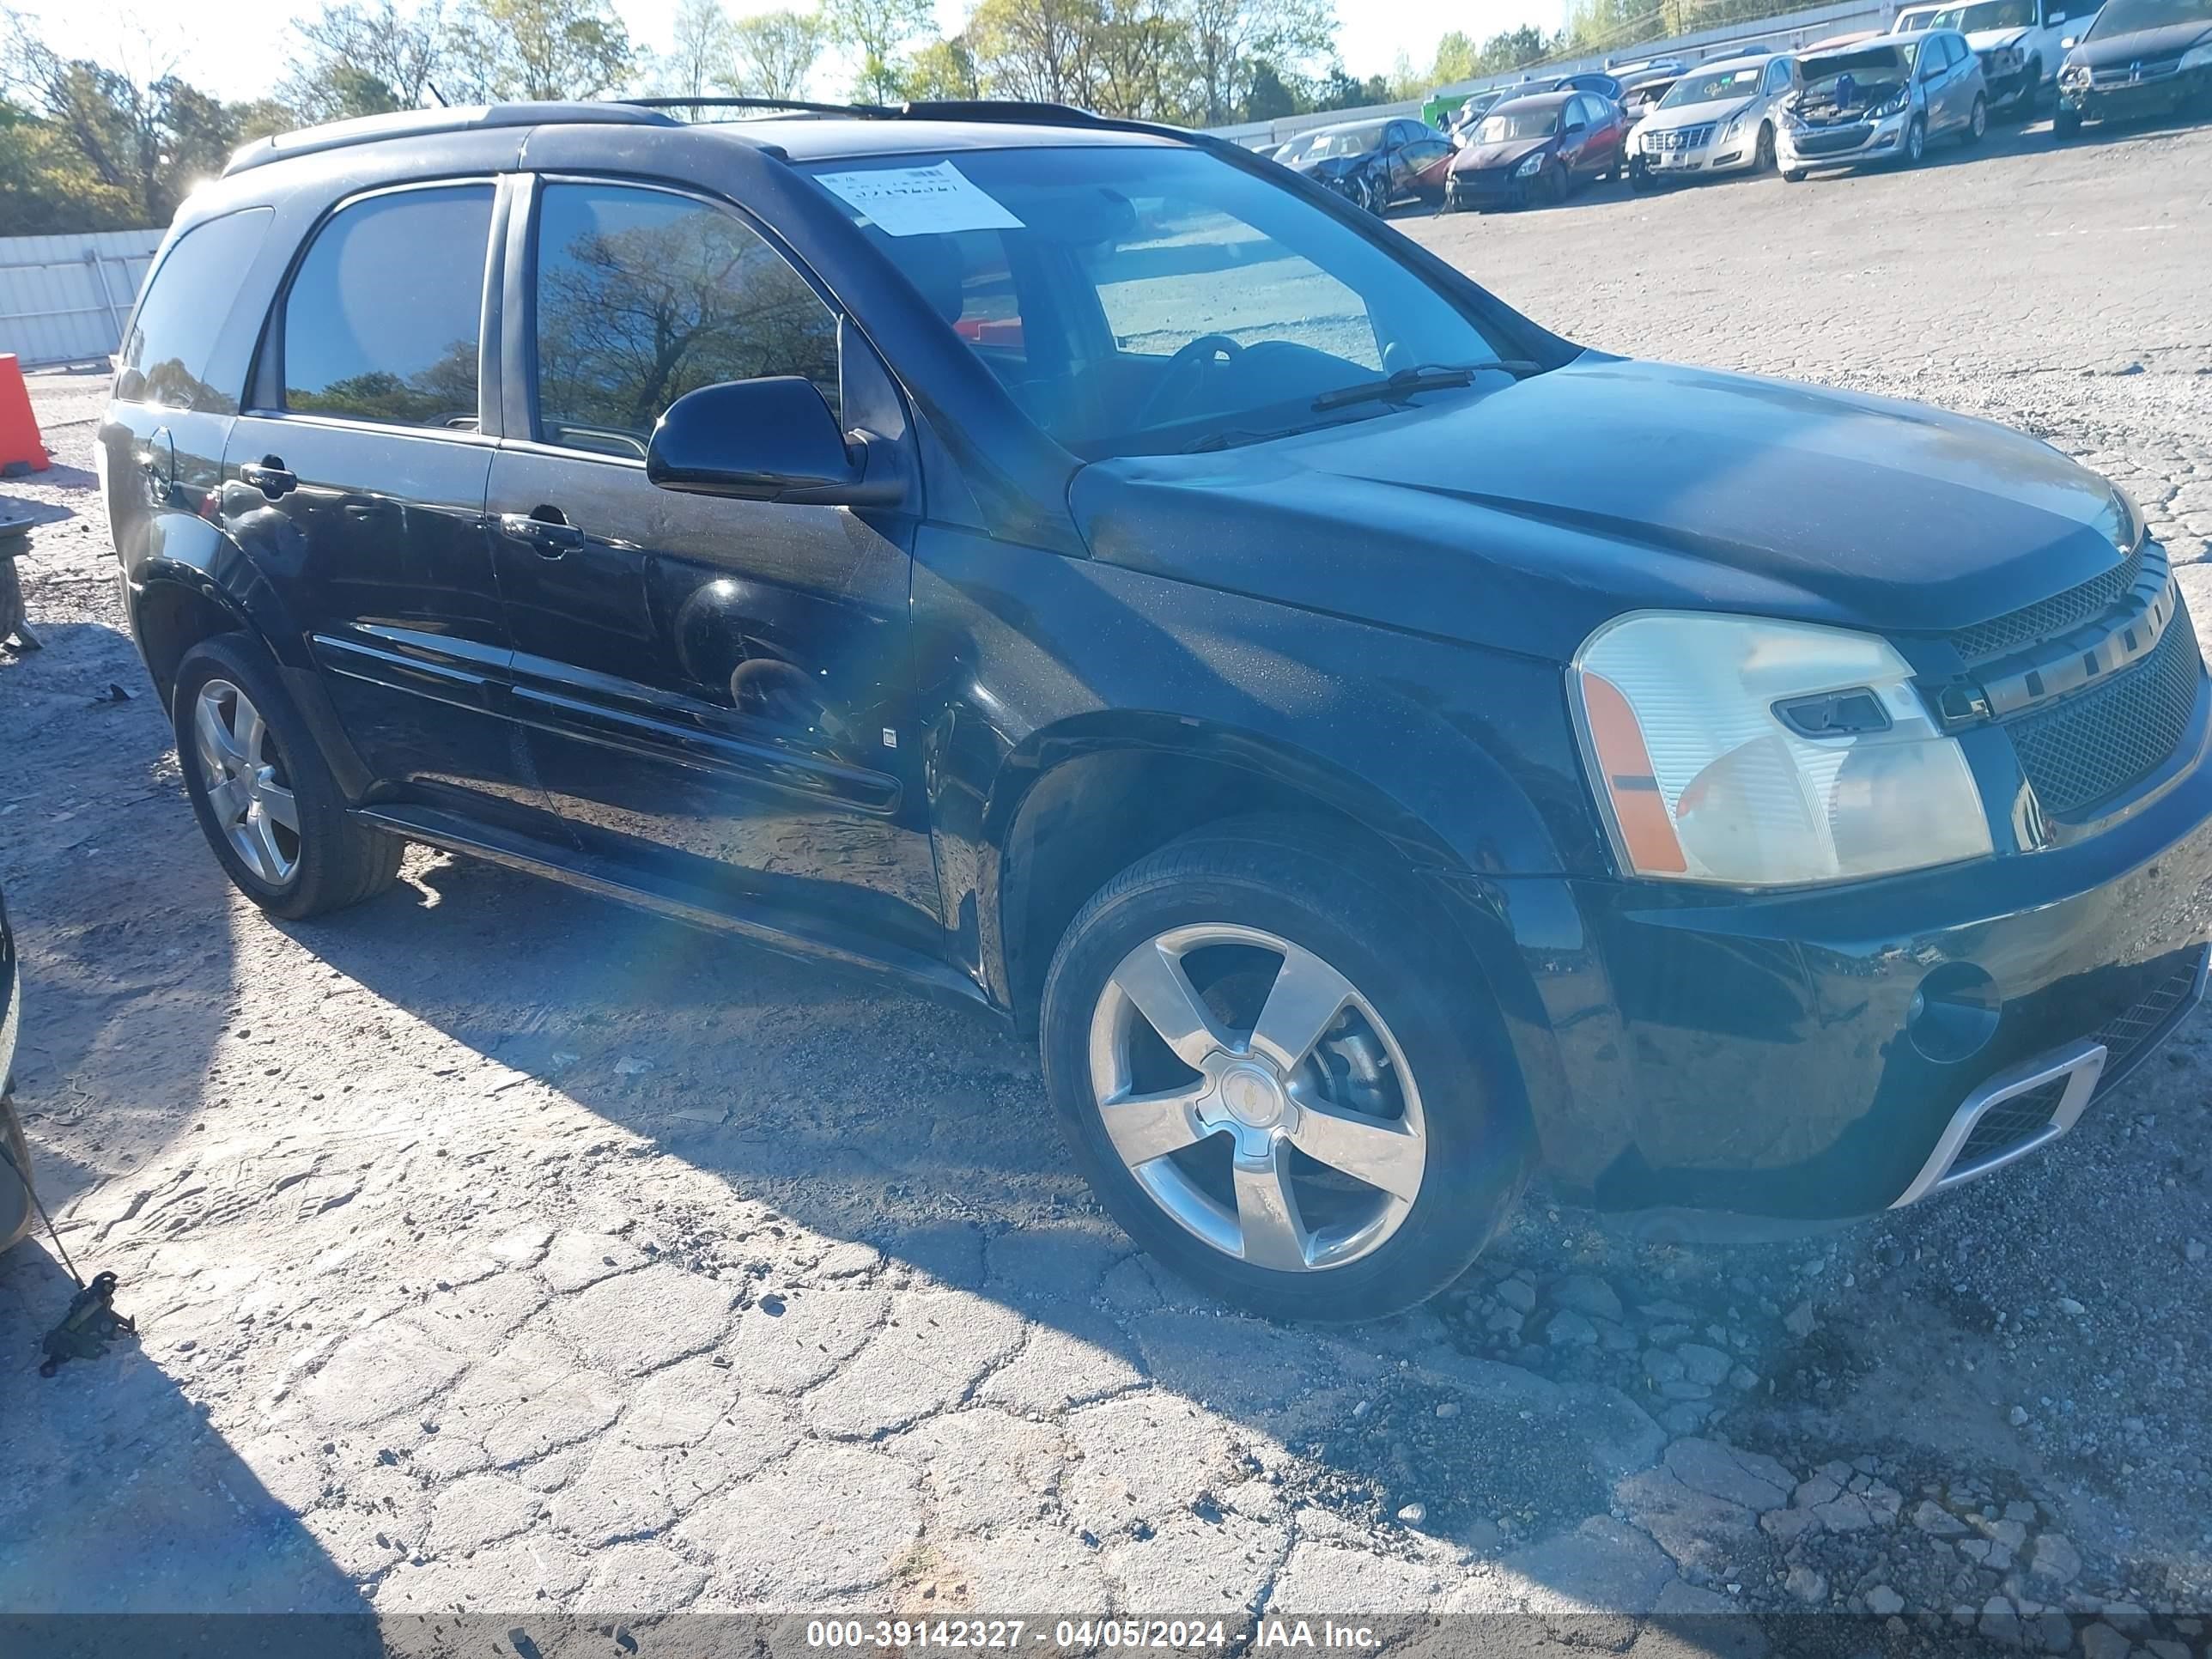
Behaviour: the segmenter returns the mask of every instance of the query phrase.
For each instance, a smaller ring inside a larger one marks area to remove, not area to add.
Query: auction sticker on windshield
[[[1021,228],[1024,222],[992,196],[974,185],[951,161],[924,167],[887,168],[817,174],[821,184],[870,219],[883,233],[894,237],[976,230]]]

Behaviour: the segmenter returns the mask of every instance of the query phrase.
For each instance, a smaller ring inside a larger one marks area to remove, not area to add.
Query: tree
[[[1103,22],[1097,0],[981,0],[970,18],[969,31],[982,80],[993,97],[1078,104],[1088,102],[1093,84],[1092,53]]]
[[[906,80],[907,94],[913,99],[962,100],[979,99],[981,95],[979,65],[964,34],[939,40],[915,53]]]
[[[1297,92],[1285,82],[1273,64],[1263,60],[1255,62],[1243,118],[1249,122],[1267,121],[1300,112],[1302,102]]]
[[[1476,73],[1477,50],[1471,38],[1462,31],[1454,30],[1446,33],[1439,40],[1433,58],[1431,76],[1433,85],[1443,86],[1473,78]]]
[[[634,55],[626,29],[606,0],[468,0],[448,43],[449,58],[466,95],[502,100],[595,99],[626,80],[633,69]]]
[[[1140,118],[1181,121],[1190,112],[1190,30],[1175,0],[1103,0],[1098,35],[1092,54],[1095,84],[1091,103],[1102,112]]]
[[[727,89],[740,94],[771,98],[805,98],[825,42],[823,25],[819,15],[783,10],[746,15],[733,23],[731,49],[720,83]]]
[[[1188,33],[1194,117],[1204,125],[1223,125],[1247,101],[1255,65],[1262,60],[1279,68],[1309,63],[1331,49],[1335,32],[1332,0],[1185,0],[1183,14]]]
[[[14,104],[0,100],[0,236],[64,234],[76,231],[130,228],[144,222],[127,191],[100,180],[62,129]]]
[[[422,106],[430,88],[447,69],[452,40],[439,2],[433,0],[410,13],[400,10],[396,0],[347,0],[343,3],[326,3],[319,15],[293,25],[305,52],[279,88],[279,98],[310,123]]]
[[[728,77],[730,59],[735,46],[736,29],[720,0],[682,0],[676,13],[673,49],[658,61],[656,80],[659,89],[672,95],[702,98]]]
[[[921,36],[934,32],[935,11],[932,0],[824,0],[824,25],[829,39],[853,53],[857,61],[852,96],[864,102],[894,103],[902,98],[912,49]]]

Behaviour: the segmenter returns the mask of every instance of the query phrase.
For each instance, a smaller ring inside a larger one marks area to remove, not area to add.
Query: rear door
[[[842,341],[840,317],[763,231],[726,204],[670,188],[606,179],[532,179],[513,217],[506,440],[493,463],[487,503],[514,640],[516,709],[553,806],[609,857],[663,868],[679,879],[854,926],[872,936],[941,940],[917,738],[908,714],[907,614],[911,525],[900,515],[676,494],[650,483],[643,465],[654,422],[684,392],[727,381],[786,374],[810,379],[852,425],[879,429],[890,382],[863,341]]]
[[[496,191],[489,179],[394,187],[343,201],[310,236],[276,301],[264,336],[246,411],[234,422],[225,453],[221,505],[225,525],[258,563],[283,586],[353,744],[377,779],[495,817],[542,806],[502,696],[511,648],[482,513],[493,444],[480,430],[479,355]]]

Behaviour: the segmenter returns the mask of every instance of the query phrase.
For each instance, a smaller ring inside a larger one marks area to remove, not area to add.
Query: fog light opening
[[[1906,1013],[1905,1033],[1917,1053],[1932,1062],[1948,1065],[1969,1059],[1985,1046],[1998,1025],[2002,1006],[1995,982],[1985,970],[1970,963],[1954,962],[1941,965],[1924,977],[1915,992]]]

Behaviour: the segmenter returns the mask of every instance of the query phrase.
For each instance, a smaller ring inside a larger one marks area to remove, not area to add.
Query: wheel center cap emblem
[[[1283,1119],[1285,1103],[1283,1091],[1271,1074],[1255,1066],[1235,1066],[1223,1073],[1218,1091],[1224,1104],[1239,1122],[1254,1128],[1271,1128]]]

